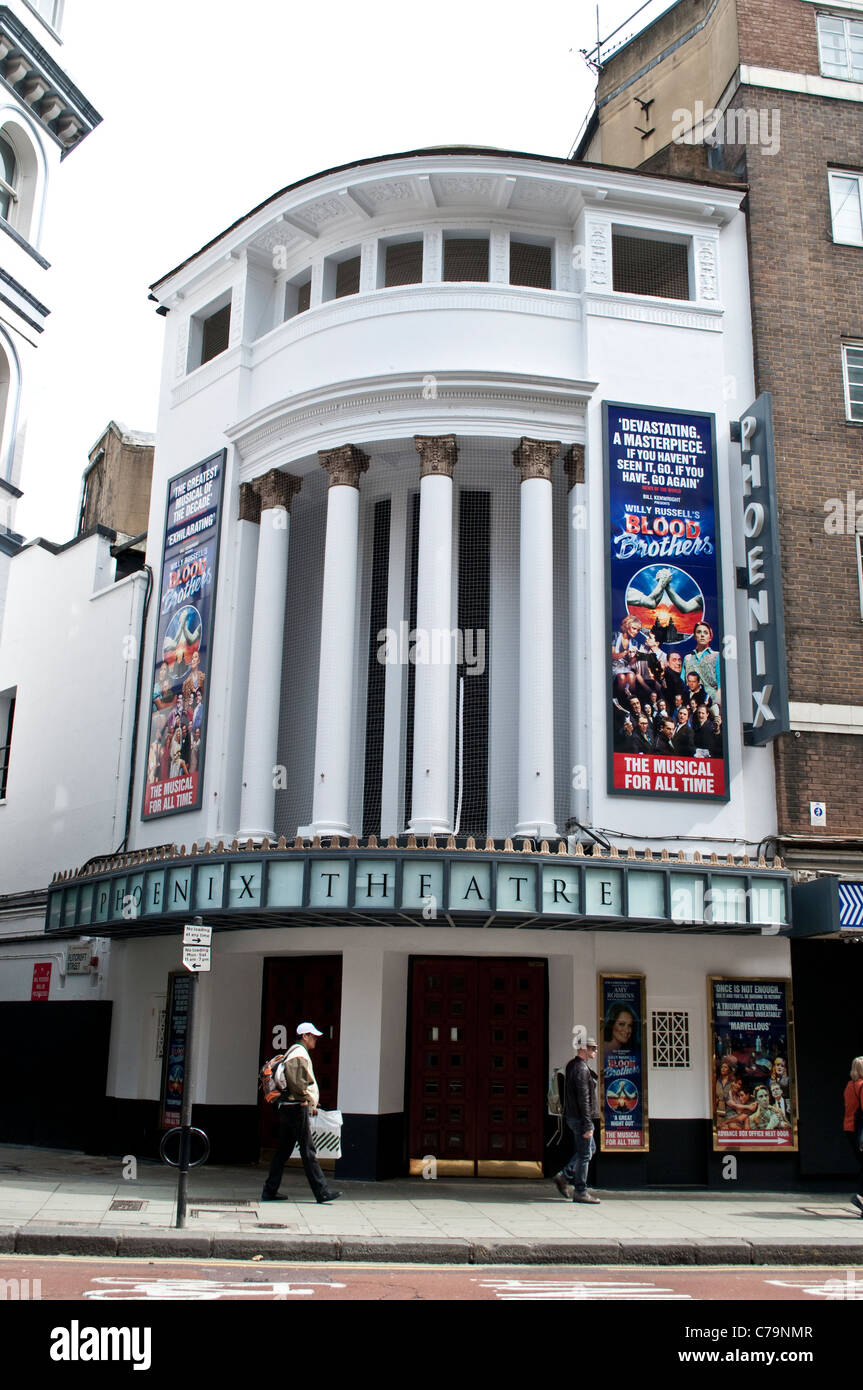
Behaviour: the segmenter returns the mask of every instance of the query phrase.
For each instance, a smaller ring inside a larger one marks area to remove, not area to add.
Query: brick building
[[[789,688],[789,730],[774,741],[778,832],[775,849],[804,879],[823,874],[839,876],[807,887],[795,924],[829,940],[796,943],[793,953],[800,1054],[809,1036],[820,1038],[818,1070],[811,1073],[811,1106],[822,1108],[802,1147],[803,1172],[829,1169],[831,1140],[816,1140],[816,1131],[836,1128],[835,1103],[815,1098],[827,1075],[840,1080],[850,1057],[863,1052],[863,1035],[853,1018],[841,1025],[834,1001],[837,974],[848,980],[854,997],[863,981],[862,953],[844,948],[859,937],[856,879],[863,878],[863,807],[858,790],[863,763],[863,687],[854,678],[863,665],[863,574],[858,516],[863,400],[863,2],[820,3],[815,0],[682,0],[622,46],[598,53],[597,101],[573,153],[577,160],[746,184],[756,390],[772,394]],[[805,1119],[806,1056],[800,1055],[801,1113]]]

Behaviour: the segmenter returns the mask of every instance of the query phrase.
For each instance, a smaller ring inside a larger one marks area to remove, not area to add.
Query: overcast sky
[[[28,431],[17,530],[61,542],[72,537],[87,453],[111,417],[137,430],[155,430],[164,322],[146,298],[150,284],[267,196],[302,177],[351,160],[430,145],[477,144],[566,157],[592,101],[595,82],[579,50],[596,44],[596,0],[532,0],[528,6],[440,0],[433,6],[378,0],[364,6],[337,0],[314,9],[284,0],[151,0],[66,0],[63,38],[65,67],[104,121],[62,165],[50,190],[44,252],[52,264],[43,293],[52,315],[34,358],[27,398]],[[603,37],[638,10],[640,0],[600,0],[600,26]],[[669,7],[673,0],[653,0],[614,43]]]

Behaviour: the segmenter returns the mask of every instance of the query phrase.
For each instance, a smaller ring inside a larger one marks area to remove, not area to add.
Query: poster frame
[[[211,647],[215,626],[224,506],[227,448],[223,447],[199,462],[181,470],[169,478],[166,484],[164,521],[158,571],[159,579],[158,603],[153,637],[152,664],[152,678],[158,670],[157,650],[161,620],[161,609],[163,596],[171,490],[174,483],[186,474],[202,470],[218,461],[220,469],[219,485],[216,503],[217,517],[214,545],[215,561],[210,608],[208,643]],[[152,724],[152,710],[149,702],[147,708],[143,760],[144,773],[140,815],[141,822],[147,824],[171,816],[199,812],[204,806],[204,784],[209,724],[209,705],[211,688],[212,659],[208,657],[210,670],[207,674],[203,702],[203,721],[205,730],[198,773],[198,795],[194,804],[146,814],[148,754]]]
[[[723,693],[727,688],[727,674],[724,650],[726,631],[722,557],[716,415],[713,411],[614,400],[602,400],[602,438],[603,486],[605,611],[603,683],[605,706],[603,727],[606,744],[606,786],[608,795],[645,800],[660,799],[681,803],[695,801],[718,805],[729,803],[731,798],[729,744],[731,729],[723,706],[723,745],[724,793],[660,791],[614,787],[614,742],[610,710],[610,701],[613,685],[607,660],[607,636],[615,630],[612,596],[611,513],[611,446],[609,416],[611,410],[629,410],[688,417],[698,416],[709,422],[712,470],[711,475],[715,532],[716,622],[711,624],[717,644]]]
[[[713,1153],[737,1153],[763,1152],[776,1155],[799,1152],[798,1123],[799,1115],[796,1076],[796,1055],[792,984],[791,979],[766,976],[745,976],[709,975],[707,979],[707,1056],[709,1060],[709,1099]],[[780,1145],[775,1144],[723,1143],[719,1142],[716,1118],[715,1091],[718,1061],[715,1045],[716,1032],[715,1019],[715,996],[714,985],[718,982],[748,984],[774,984],[782,987],[784,993],[787,1051],[786,1064],[789,1080],[789,1094],[792,1108],[791,1143]]]
[[[166,1109],[167,1095],[168,1070],[171,1062],[171,1040],[175,1013],[175,987],[178,980],[188,982],[189,992],[189,1000],[186,1010],[186,1028],[184,1038],[182,1063],[184,1089],[188,1079],[188,1036],[189,1020],[193,1004],[194,977],[185,968],[169,970],[166,998],[163,1050],[160,1084],[158,1129],[165,1130],[176,1128],[181,1125],[182,1099],[182,1091],[175,1119],[168,1116]]]
[[[650,1148],[648,1082],[647,1075],[647,1035],[645,1006],[646,986],[646,977],[642,971],[611,971],[597,973],[598,1069],[597,1101],[600,1114],[600,1152],[618,1155],[623,1154],[648,1153]],[[605,1018],[604,983],[608,980],[638,981],[638,1004],[640,1015],[640,1053],[641,1059],[640,1088],[642,1100],[643,1128],[643,1144],[636,1146],[606,1145],[605,1091],[605,1044],[604,1040]]]

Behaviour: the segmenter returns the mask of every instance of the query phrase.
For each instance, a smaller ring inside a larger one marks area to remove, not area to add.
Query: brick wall
[[[768,67],[781,70],[815,74],[819,72],[816,23],[816,7],[803,0],[736,0],[741,64]]]
[[[843,338],[863,338],[863,247],[835,245],[831,236],[827,172],[830,163],[863,169],[863,118],[860,105],[749,88],[738,91],[734,103],[779,112],[780,151],[772,156],[752,144],[745,151],[749,198],[750,253],[757,389],[773,394],[786,631],[791,696],[793,700],[863,705],[863,639],[854,536],[827,534],[825,504],[855,488],[863,499],[863,427],[845,421],[841,350]]]
[[[778,826],[780,835],[800,834],[826,840],[863,835],[863,801],[860,794],[860,781],[863,770],[863,735],[818,734],[802,732],[785,736],[775,742],[775,756]],[[821,830],[809,824],[809,801],[825,801],[827,809],[826,824]]]

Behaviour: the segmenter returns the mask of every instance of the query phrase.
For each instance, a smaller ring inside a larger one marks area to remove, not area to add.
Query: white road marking
[[[344,1284],[325,1281],[302,1280],[297,1282],[219,1281],[171,1278],[124,1278],[117,1276],[95,1277],[91,1282],[105,1287],[84,1291],[84,1298],[101,1301],[126,1299],[215,1300],[227,1297],[268,1298],[281,1302],[295,1296],[313,1296],[317,1287],[344,1289]]]
[[[786,1279],[769,1279],[764,1282],[777,1287],[801,1290],[813,1296],[838,1301],[863,1301],[863,1277],[855,1276],[855,1272],[849,1269],[828,1278],[819,1280],[814,1276]]]
[[[501,1279],[480,1281],[481,1287],[494,1289],[498,1298],[504,1300],[528,1300],[532,1299],[577,1301],[596,1300],[633,1300],[692,1301],[692,1294],[680,1293],[648,1283],[632,1281],[616,1281]]]

